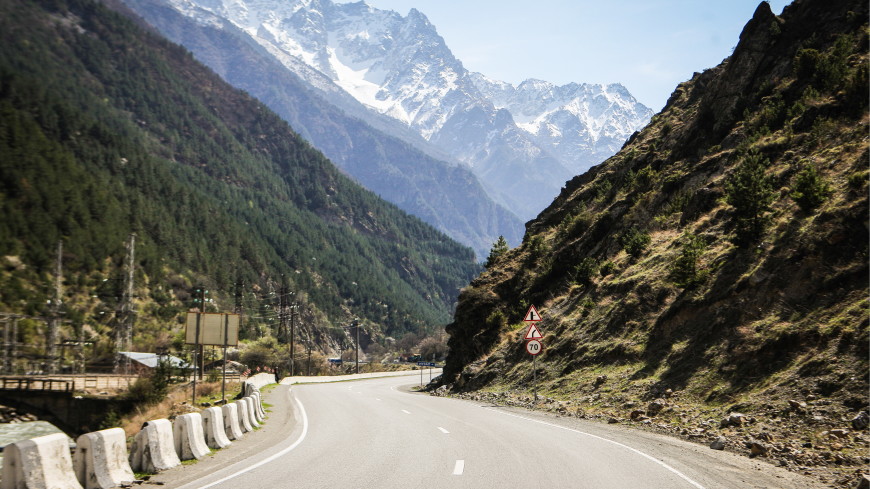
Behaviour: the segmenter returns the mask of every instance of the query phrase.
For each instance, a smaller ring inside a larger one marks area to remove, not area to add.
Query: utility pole
[[[310,322],[306,323],[307,343],[308,348],[307,369],[307,376],[311,377],[311,363],[312,343],[311,326]]]
[[[130,351],[132,344],[132,334],[134,319],[133,296],[135,264],[135,242],[136,234],[131,232],[129,241],[126,247],[124,293],[123,291],[122,300],[119,306],[118,321],[116,325],[115,336],[115,370],[117,373],[120,369],[120,358],[118,353],[122,351]],[[129,356],[125,358],[124,367],[124,373],[129,375],[130,361]]]
[[[62,255],[63,249],[62,240],[58,240],[57,249],[55,276],[55,293],[54,298],[51,302],[50,314],[46,350],[47,361],[46,370],[51,374],[56,373],[58,360],[57,355],[57,349],[59,333],[60,315],[60,309],[62,302],[62,282],[63,278],[62,271]]]
[[[279,290],[278,318],[278,323],[277,338],[279,343],[286,344],[287,340],[287,324],[288,302],[288,292],[286,284],[282,277],[282,283]]]
[[[291,377],[295,375],[295,314],[298,307],[295,302],[290,305],[290,352],[291,362],[290,375]]]
[[[356,328],[356,340],[355,363],[355,372],[359,375],[359,336],[360,338],[359,329],[359,319],[355,318],[351,324]]]
[[[18,357],[19,354],[18,349],[18,318],[13,316],[12,321],[12,355],[11,353],[13,367],[17,365]]]

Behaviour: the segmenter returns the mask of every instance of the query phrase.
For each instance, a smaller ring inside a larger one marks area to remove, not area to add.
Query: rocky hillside
[[[529,225],[522,246],[490,256],[487,270],[462,291],[454,321],[448,328],[450,352],[443,382],[455,392],[482,389],[514,400],[530,393],[533,371],[522,340],[526,327],[521,320],[530,304],[536,304],[542,315],[544,353],[538,357],[538,388],[565,412],[598,413],[618,421],[632,419],[678,427],[677,433],[707,441],[726,435],[726,448],[749,452],[748,440],[763,440],[764,454],[792,468],[827,465],[844,468],[826,478],[845,481],[866,454],[867,432],[851,433],[850,420],[868,407],[868,133],[867,6],[865,2],[796,1],[777,16],[762,2],[744,29],[731,57],[677,87],[663,110],[613,157],[569,182],[557,199]],[[739,412],[757,423],[718,424],[731,412]]]

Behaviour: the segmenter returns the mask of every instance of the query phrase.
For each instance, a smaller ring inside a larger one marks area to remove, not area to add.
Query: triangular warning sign
[[[538,328],[535,323],[532,323],[529,328],[525,336],[524,335],[524,340],[539,340],[543,338],[542,334]]]
[[[541,316],[538,312],[535,306],[531,305],[523,320],[523,321],[528,322],[535,322],[543,320]]]

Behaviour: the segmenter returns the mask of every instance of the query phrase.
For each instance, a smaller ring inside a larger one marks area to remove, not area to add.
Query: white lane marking
[[[383,401],[379,398],[376,398],[377,401]]]
[[[464,471],[464,466],[465,464],[464,460],[457,460],[453,471],[453,475],[462,475]]]
[[[209,484],[199,487],[199,489],[206,489],[215,486],[268,463],[288,453],[298,447],[307,436],[309,425],[307,414],[302,403],[298,399],[294,399],[299,407],[302,416],[303,428],[301,435],[294,443],[277,453],[269,457],[251,465],[235,473]]]
[[[490,408],[484,407],[485,409],[497,412],[505,415],[568,431],[584,435],[622,447],[650,460],[670,471],[693,486],[699,489],[706,489],[705,487],[664,462],[653,457],[639,450],[615,441],[589,433],[555,424],[526,417]]]
[[[441,427],[437,427],[437,429],[441,431],[441,432],[445,434],[449,434],[450,432],[447,430]]]
[[[403,409],[402,412],[406,414],[412,414],[408,411]]]

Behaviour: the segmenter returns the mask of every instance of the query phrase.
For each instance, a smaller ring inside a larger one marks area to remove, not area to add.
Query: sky
[[[761,0],[364,0],[371,6],[385,10],[393,10],[405,16],[412,7],[425,14],[454,54],[469,70],[479,72],[490,78],[517,84],[529,78],[541,79],[560,85],[570,83],[622,83],[640,102],[658,112],[678,84],[691,78],[692,74],[717,65],[731,53],[744,26],[752,15]],[[771,8],[777,16],[789,2],[784,0],[770,0]]]

